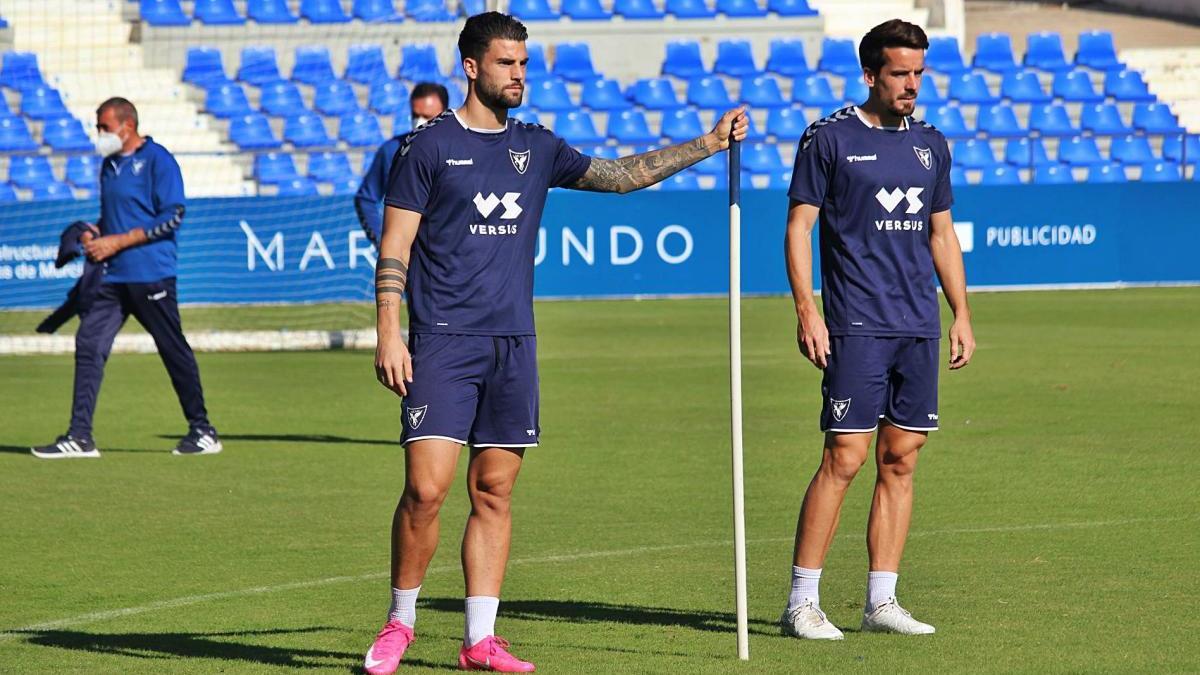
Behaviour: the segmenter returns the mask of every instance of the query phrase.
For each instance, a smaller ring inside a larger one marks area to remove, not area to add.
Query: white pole
[[[737,620],[737,648],[739,660],[749,660],[745,535],[743,457],[741,347],[741,326],[740,303],[741,296],[740,243],[741,218],[740,209],[740,143],[731,140],[729,152],[730,240],[729,321],[732,457],[736,612]]]

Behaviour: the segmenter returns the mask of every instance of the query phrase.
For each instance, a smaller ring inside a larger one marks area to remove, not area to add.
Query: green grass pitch
[[[823,606],[848,635],[842,643],[817,644],[782,638],[774,624],[786,598],[793,528],[800,498],[819,456],[819,375],[796,351],[791,303],[781,297],[745,301],[746,477],[751,653],[749,664],[736,661],[733,614],[726,310],[719,299],[539,304],[544,446],[529,452],[515,500],[515,538],[498,630],[545,673],[959,672],[1196,672],[1200,648],[1195,619],[1195,573],[1200,554],[1200,452],[1195,435],[1200,399],[1200,288],[1048,293],[976,294],[972,298],[979,349],[970,368],[941,377],[941,430],[924,451],[917,475],[917,509],[900,579],[901,601],[939,631],[929,638],[858,634],[865,583],[865,519],[874,470],[865,467],[848,498],[822,586]],[[347,673],[358,666],[387,606],[388,524],[402,480],[398,401],[375,382],[367,352],[199,355],[209,407],[227,447],[219,457],[177,458],[167,452],[184,427],[165,373],[155,355],[115,355],[109,363],[96,421],[102,460],[47,462],[29,457],[26,447],[61,434],[68,419],[72,366],[70,357],[3,357],[0,365],[0,672],[279,673],[301,668]],[[442,544],[424,587],[415,643],[401,669],[416,672],[452,667],[462,631],[458,545],[468,501],[460,480],[443,511]]]

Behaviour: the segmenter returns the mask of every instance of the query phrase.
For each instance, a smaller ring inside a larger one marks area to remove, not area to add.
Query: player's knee
[[[825,470],[831,477],[847,483],[853,480],[865,462],[867,454],[859,452],[856,448],[843,447],[839,448],[832,448],[826,453],[825,462]]]
[[[477,511],[484,511],[499,514],[507,513],[510,507],[513,482],[502,478],[480,476],[470,482],[469,491],[473,508]]]
[[[411,482],[406,485],[401,501],[402,506],[412,511],[436,512],[444,501],[448,492],[443,486],[428,482]]]
[[[886,481],[910,481],[916,467],[920,446],[895,450],[890,449],[882,453],[878,468],[879,479]]]

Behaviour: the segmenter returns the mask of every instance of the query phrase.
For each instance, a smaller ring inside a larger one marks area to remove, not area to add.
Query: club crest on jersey
[[[424,419],[428,408],[428,404],[426,405],[414,408],[407,408],[407,415],[410,429],[415,430],[420,426]]]
[[[839,422],[843,420],[848,412],[852,398],[841,400],[831,399],[831,408],[834,419]]]
[[[928,148],[920,148],[913,145],[914,152],[925,169],[930,170],[932,162],[931,150]]]
[[[132,164],[132,171],[135,176],[140,175],[141,171],[145,164],[145,160],[134,159],[131,164]]]
[[[529,164],[531,150],[527,150],[522,152],[517,152],[511,149],[508,149],[510,159],[516,171],[520,174],[525,174]]]

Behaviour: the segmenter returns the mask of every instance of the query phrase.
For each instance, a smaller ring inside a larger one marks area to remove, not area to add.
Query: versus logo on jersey
[[[839,422],[843,420],[848,412],[852,398],[848,398],[843,400],[838,400],[830,398],[831,407],[831,411],[835,420]]]
[[[523,211],[522,207],[517,203],[517,199],[522,195],[518,192],[507,192],[501,197],[497,197],[494,192],[485,197],[479,192],[474,196],[473,201],[479,213],[485,218],[490,217],[497,207],[503,204],[504,212],[500,215],[501,219],[511,220],[517,218]]]
[[[529,164],[531,150],[527,150],[522,152],[517,152],[509,148],[508,152],[512,163],[516,171],[520,174],[525,174]]]
[[[930,148],[920,148],[913,145],[913,149],[919,160],[926,170],[930,170],[932,162],[932,154]]]
[[[876,200],[891,214],[903,199],[908,203],[905,213],[912,214],[917,213],[924,205],[919,197],[925,188],[919,187],[911,187],[904,191],[899,188],[894,188],[890,191],[883,187],[875,194]]]
[[[406,409],[410,429],[415,430],[420,426],[424,419],[428,408],[428,404],[420,407]]]

